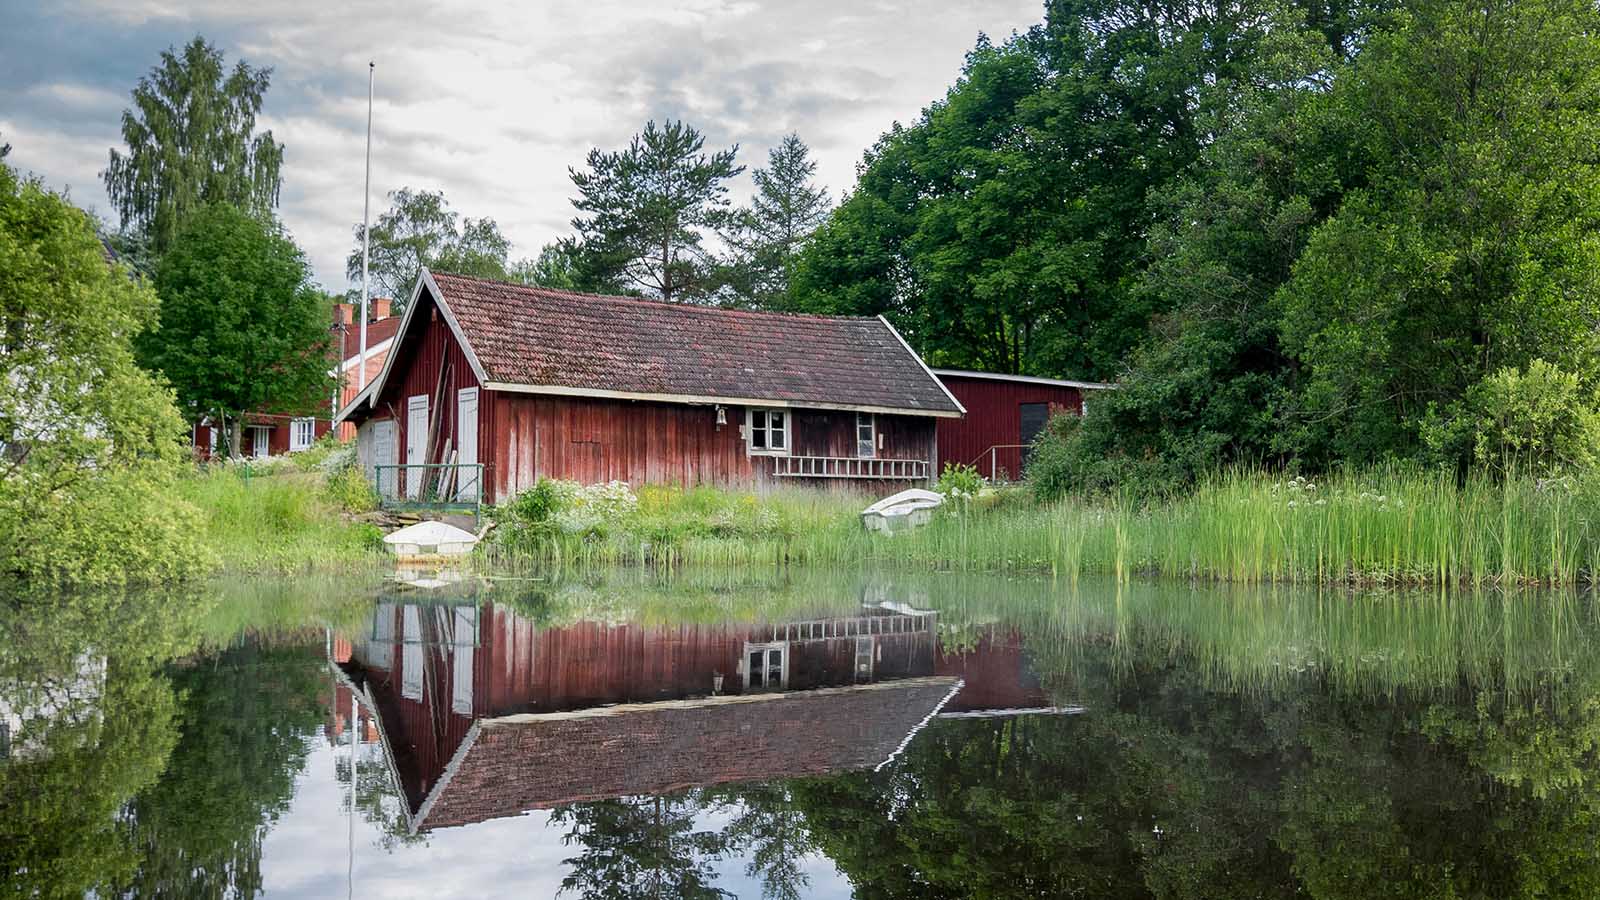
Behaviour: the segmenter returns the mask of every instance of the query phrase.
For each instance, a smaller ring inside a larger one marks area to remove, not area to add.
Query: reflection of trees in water
[[[156,671],[159,662],[194,646],[197,622],[210,601],[190,592],[158,594],[94,593],[19,598],[0,595],[0,700],[23,719],[9,759],[0,760],[0,885],[22,896],[81,897],[88,892],[107,893],[138,866],[139,852],[120,815],[130,798],[159,779],[178,736],[178,702],[169,680]]]
[[[182,735],[171,755],[164,778],[130,802],[123,817],[143,860],[125,889],[133,896],[253,896],[261,890],[261,843],[292,800],[295,778],[301,771],[322,713],[317,693],[327,685],[321,645],[265,648],[252,641],[170,672],[182,696]]]
[[[619,900],[626,898],[723,898],[731,895],[711,884],[715,876],[710,864],[724,854],[728,844],[720,833],[696,829],[696,817],[702,806],[701,795],[693,793],[671,797],[630,797],[570,805],[553,811],[552,822],[571,827],[563,841],[578,848],[577,855],[564,861],[571,869],[562,882],[562,892],[576,892],[580,897]]]
[[[64,717],[52,725],[37,724],[28,753],[0,763],[0,878],[21,896],[80,897],[92,891],[103,892],[135,870],[140,855],[118,820],[118,812],[132,795],[156,781],[177,738],[175,697],[169,684],[145,668],[109,664],[103,694],[95,699],[96,714]]]
[[[722,789],[711,794],[714,801],[725,807],[732,817],[722,834],[731,851],[748,855],[746,874],[761,881],[764,898],[771,900],[797,900],[809,885],[809,880],[800,866],[802,859],[815,851],[816,847],[802,812],[796,804],[794,792],[786,782],[773,782]]]
[[[941,722],[924,731],[894,766],[876,775],[854,775],[797,784],[794,789],[813,837],[866,897],[1219,896],[1289,897],[1592,896],[1600,884],[1600,800],[1593,774],[1597,717],[1594,701],[1538,702],[1512,713],[1463,690],[1455,699],[1359,699],[1331,693],[1309,676],[1300,689],[1265,698],[1214,692],[1206,679],[1180,664],[1139,663],[1119,690],[1107,690],[1092,713],[1081,717]],[[1553,773],[1563,790],[1542,790],[1537,782]],[[1499,746],[1484,733],[1511,736]]]
[[[1018,897],[1588,897],[1600,892],[1600,800],[1594,776],[1600,739],[1600,692],[1559,675],[1543,678],[1544,689],[1511,695],[1491,684],[1390,697],[1338,690],[1313,671],[1263,694],[1225,690],[1190,659],[1104,647],[1079,660],[1109,677],[1080,687],[1094,695],[1088,715],[937,721],[919,734],[899,760],[881,772],[702,790],[659,801],[647,798],[578,805],[556,812],[577,852],[564,888],[583,897],[716,896],[710,862],[741,854],[768,898],[797,898],[807,889],[800,863],[813,851],[831,858],[862,898]]]

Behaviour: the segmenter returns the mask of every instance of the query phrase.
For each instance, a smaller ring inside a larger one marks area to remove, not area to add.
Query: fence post
[[[990,481],[996,481],[997,469],[996,457],[997,451],[997,447],[992,444],[990,449],[991,461],[991,466]]]

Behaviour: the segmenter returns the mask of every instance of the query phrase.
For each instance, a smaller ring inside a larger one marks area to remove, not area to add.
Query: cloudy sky
[[[275,70],[261,121],[287,147],[281,215],[329,290],[345,288],[344,262],[360,219],[367,60],[378,63],[373,148],[373,216],[385,208],[384,194],[402,186],[442,190],[458,213],[495,218],[522,257],[569,230],[571,187],[567,172],[593,147],[618,148],[650,118],[683,118],[706,132],[709,145],[740,144],[740,161],[755,167],[781,135],[795,131],[814,148],[821,179],[836,195],[850,186],[861,152],[895,120],[908,121],[949,86],[979,31],[998,38],[1031,25],[1043,15],[1040,0],[926,3],[859,0],[772,3],[719,0],[626,3],[606,0],[465,4],[408,0],[222,0],[203,3],[178,0],[0,0],[0,139],[14,146],[9,162],[69,194],[81,206],[110,213],[99,177],[111,145],[120,145],[119,120],[130,90],[163,50],[203,33],[227,55]],[[748,196],[748,172],[734,191]]]

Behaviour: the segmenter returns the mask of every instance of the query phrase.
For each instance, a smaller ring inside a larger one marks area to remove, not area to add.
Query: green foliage
[[[359,466],[345,466],[327,474],[324,490],[328,499],[343,511],[355,514],[366,513],[378,508],[379,498],[365,474]]]
[[[975,466],[946,462],[934,489],[949,500],[962,506],[976,498],[984,487],[984,479],[979,475]]]
[[[1519,471],[1546,474],[1586,469],[1594,465],[1600,442],[1600,395],[1583,387],[1578,376],[1537,358],[1523,371],[1510,367],[1499,370],[1468,390],[1462,401],[1454,405],[1454,415],[1430,414],[1421,425],[1421,438],[1427,447],[1448,461],[1462,463],[1469,461],[1490,470]]]
[[[372,226],[368,265],[372,296],[392,297],[394,313],[402,313],[423,268],[476,277],[505,280],[512,276],[507,259],[510,245],[493,218],[460,219],[440,192],[402,188],[389,194],[391,206]],[[347,260],[347,278],[358,285],[362,270],[363,227],[358,223],[354,228],[355,245]]]
[[[569,170],[579,194],[572,202],[580,215],[572,221],[582,253],[585,288],[596,289],[613,286],[668,300],[704,300],[716,289],[716,264],[704,240],[727,229],[731,221],[726,181],[744,170],[734,164],[737,147],[705,154],[703,134],[682,122],[669,120],[659,127],[653,120],[621,151],[590,150],[585,171]]]
[[[240,416],[248,412],[307,413],[325,405],[334,387],[328,371],[329,313],[319,292],[308,283],[309,269],[303,254],[279,228],[229,206],[217,205],[196,212],[161,261],[154,284],[161,300],[160,327],[139,340],[142,361],[165,376],[176,390],[180,406],[195,420],[206,414],[226,424],[225,435],[234,455],[238,452]]]
[[[769,152],[768,167],[753,171],[756,193],[748,209],[739,211],[728,239],[734,253],[732,290],[738,303],[760,309],[788,310],[796,307],[791,284],[800,251],[817,227],[826,219],[830,205],[826,190],[813,184],[817,164],[810,157],[810,151],[797,134],[788,135]]]
[[[515,519],[497,510],[497,546],[486,548],[491,565],[530,560],[563,564],[876,566],[903,571],[1045,572],[1068,578],[1095,576],[1200,579],[1242,583],[1371,584],[1578,584],[1600,573],[1600,525],[1583,511],[1600,502],[1600,477],[1540,481],[1518,475],[1497,481],[1479,474],[1458,483],[1450,474],[1397,465],[1339,473],[1314,480],[1236,468],[1207,476],[1186,495],[1141,502],[1117,493],[1096,501],[1037,502],[1022,492],[994,492],[994,502],[971,502],[964,516],[938,516],[925,526],[887,538],[864,530],[858,515],[871,498],[817,491],[774,492],[759,496],[713,489],[643,488],[634,511],[607,519],[572,514],[557,482]]]
[[[21,182],[10,168],[0,165],[0,372],[0,500],[0,572],[34,579],[86,584],[156,581],[190,577],[205,561],[193,536],[194,510],[170,496],[171,484],[181,462],[183,425],[170,396],[134,363],[131,341],[154,321],[156,295],[121,267],[108,263],[88,217],[34,182]]]
[[[561,240],[544,245],[535,259],[519,261],[508,274],[510,280],[530,285],[561,290],[582,290],[585,286],[581,248],[573,240]]]
[[[492,514],[499,529],[498,539],[505,543],[522,543],[555,534],[556,517],[566,504],[565,483],[541,477],[534,486],[494,509]]]
[[[1366,185],[1347,192],[1337,211],[1311,234],[1280,293],[1283,347],[1308,369],[1298,408],[1284,417],[1291,439],[1312,454],[1361,461],[1421,450],[1418,432],[1429,403],[1447,407],[1462,400],[1484,374],[1542,359],[1591,382],[1596,373],[1595,334],[1588,324],[1600,311],[1593,288],[1600,278],[1600,171],[1588,150],[1600,135],[1600,13],[1590,3],[1540,0],[1534,3],[1470,7],[1444,2],[1421,2],[1395,14],[1390,26],[1374,34],[1355,64],[1337,80],[1327,99],[1331,111],[1353,131]]]
[[[1304,44],[1294,15],[1277,3],[1203,4],[1176,12],[1136,3],[1064,2],[1049,3],[1045,23],[996,47],[984,38],[968,56],[960,81],[913,125],[888,131],[865,156],[857,185],[803,254],[796,282],[801,306],[810,310],[889,315],[929,357],[945,364],[1002,372],[1070,373],[1076,377],[1113,377],[1143,335],[1159,298],[1136,289],[1160,190],[1188,170],[1223,121],[1234,93]]]
[[[343,472],[326,478],[322,473],[302,473],[291,470],[276,474],[252,474],[249,465],[226,465],[204,468],[178,481],[177,492],[201,511],[200,533],[211,551],[220,558],[224,570],[233,573],[281,574],[311,570],[361,570],[378,563],[382,532],[371,524],[347,522],[342,513],[345,504],[361,505],[370,498],[370,487],[360,491]]]
[[[123,230],[144,234],[157,255],[165,252],[194,215],[209,204],[231,204],[264,219],[278,203],[284,146],[275,142],[271,131],[253,133],[272,70],[254,68],[242,61],[226,73],[222,53],[198,35],[179,52],[169,48],[132,92],[134,108],[123,112],[121,130],[128,154],[111,149],[103,180]]]

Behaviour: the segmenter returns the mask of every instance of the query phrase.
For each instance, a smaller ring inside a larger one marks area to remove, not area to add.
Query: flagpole
[[[371,134],[375,62],[369,61],[369,103],[366,142],[366,171],[364,184],[362,270],[362,300],[359,330],[358,377],[358,391],[366,386],[367,325],[369,317],[369,244]]]

